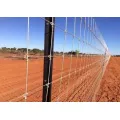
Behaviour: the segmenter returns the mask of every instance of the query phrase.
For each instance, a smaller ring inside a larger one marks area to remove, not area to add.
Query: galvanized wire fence
[[[61,46],[61,50],[62,48],[61,54],[58,55],[56,54],[52,56],[47,56],[54,59],[53,60],[53,75],[57,74],[55,78],[54,75],[51,79],[51,82],[48,81],[48,83],[44,84],[47,89],[52,85],[51,90],[52,94],[47,95],[45,91],[43,91],[43,94],[46,94],[50,99],[48,100],[47,97],[42,101],[92,101],[94,99],[97,88],[98,88],[108,62],[110,58],[110,54],[109,52],[106,44],[96,24],[95,19],[91,18],[73,18],[72,17],[73,21],[69,21],[70,18],[65,18],[65,22],[64,27],[62,27],[56,23],[47,20],[47,19],[41,18],[45,20],[46,24],[50,24],[55,30],[56,37],[59,33],[60,35],[60,30],[64,35],[63,43]],[[53,41],[53,42],[57,40],[59,38],[55,37],[54,41],[50,38],[49,40]],[[68,20],[72,25],[73,23],[73,28],[69,23],[69,26],[68,25]],[[70,32],[71,29],[73,29],[73,32]],[[67,28],[70,26],[71,28],[69,29]],[[53,59],[48,59],[51,61]],[[67,48],[67,50],[64,49]]]
[[[17,88],[7,92],[2,95],[2,97],[9,95],[4,101],[41,101],[45,102],[52,101],[94,101],[96,92],[99,88],[100,83],[103,76],[111,55],[110,54],[107,46],[98,28],[96,23],[95,18],[85,17],[81,18],[77,17],[73,18],[65,17],[67,18],[56,18],[50,17],[46,18],[39,18],[45,23],[44,30],[44,55],[34,55],[32,56],[38,59],[32,60],[29,51],[29,47],[31,38],[30,37],[30,18],[27,19],[27,35],[26,50],[26,54],[24,57],[26,62],[20,61],[20,65],[24,64],[24,67],[19,68],[21,72],[24,68],[24,74],[20,73],[20,75],[25,76],[24,78],[20,77],[12,78],[14,85],[18,85]],[[7,83],[8,87],[13,87],[8,84]],[[9,62],[12,63],[12,61]]]

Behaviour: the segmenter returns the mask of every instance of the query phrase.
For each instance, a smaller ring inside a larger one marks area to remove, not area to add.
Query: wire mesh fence
[[[53,57],[53,73],[52,82],[50,82],[46,83],[46,87],[49,88],[49,85],[52,85],[52,93],[50,97],[51,97],[51,101],[93,101],[93,99],[95,95],[96,89],[99,87],[100,81],[104,73],[105,69],[110,57],[110,53],[109,52],[106,44],[96,24],[95,19],[91,18],[61,18],[62,20],[61,21],[64,21],[64,25],[61,23],[59,23],[60,20],[57,21],[57,18],[56,22],[51,24],[51,22],[43,18],[46,22],[47,23],[52,25],[50,26],[54,26],[55,32],[55,36],[54,41],[57,43],[53,45],[55,49],[54,52],[54,56],[49,55],[51,56],[49,57]],[[57,41],[59,39],[61,44],[59,52],[57,46],[58,48]],[[63,37],[58,38],[58,34]],[[46,96],[46,101],[50,101],[47,98]]]
[[[30,34],[33,34],[29,31],[34,28],[32,27],[30,30],[32,18],[27,18],[27,37],[25,53],[23,59],[24,60],[9,60],[9,64],[7,63],[6,68],[11,68],[16,70],[19,75],[13,77],[12,75],[8,77],[3,85],[7,84],[5,92],[1,92],[1,101],[45,101],[43,102],[52,101],[94,101],[96,92],[99,87],[101,80],[106,68],[110,58],[110,54],[107,46],[98,28],[96,23],[95,18],[89,17],[84,17],[78,18],[80,17],[70,18],[69,17],[63,18],[54,18],[39,18],[41,21],[41,26],[40,26],[42,30],[41,34],[44,42],[44,50],[39,54],[31,54],[30,43],[31,39]],[[13,61],[16,65],[12,68]],[[0,64],[2,68],[2,65],[5,69],[5,65]],[[4,63],[8,61],[5,59]],[[19,61],[19,65],[18,65],[17,61]],[[13,81],[9,81],[10,78]],[[14,86],[18,86],[15,89]],[[3,57],[0,61],[2,62]],[[8,72],[11,71],[7,69]],[[19,70],[18,67],[19,66]]]

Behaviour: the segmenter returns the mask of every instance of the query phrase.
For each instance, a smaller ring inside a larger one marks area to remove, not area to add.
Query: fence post
[[[45,28],[44,43],[44,62],[43,77],[43,92],[42,101],[45,102],[50,102],[51,100],[51,94],[52,84],[49,83],[52,83],[52,78],[53,62],[53,55],[54,39],[54,28],[55,18],[53,17],[46,17],[45,20]]]

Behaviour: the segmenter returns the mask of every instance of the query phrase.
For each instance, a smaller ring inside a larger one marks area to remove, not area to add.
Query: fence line
[[[66,95],[68,98],[68,86],[71,85],[70,87],[72,87],[74,92],[76,81],[76,76],[77,76],[76,72],[78,59],[78,55],[82,54],[82,57],[78,60],[82,62],[78,64],[83,64],[83,68],[86,68],[87,64],[90,68],[90,64],[93,62],[92,58],[95,57],[95,59],[99,59],[96,57],[104,58],[105,56],[105,59],[100,63],[102,64],[97,64],[95,68],[100,65],[101,67],[100,71],[99,71],[101,74],[102,69],[104,74],[105,68],[104,66],[106,66],[108,62],[106,63],[103,61],[109,61],[110,56],[106,43],[105,43],[101,34],[99,31],[95,21],[92,17],[89,22],[89,18],[81,18],[80,23],[80,29],[79,27],[80,32],[80,36],[79,38],[76,34],[76,23],[78,19],[74,18],[73,23],[73,34],[67,29],[68,25],[67,26],[68,18],[66,18],[65,27],[65,29],[64,29],[58,25],[54,23],[53,23],[55,27],[55,31],[57,29],[61,30],[64,34],[63,50],[62,55],[61,76],[58,80],[60,81],[60,83],[56,85],[56,89],[58,89],[57,101],[60,101],[60,96],[59,96],[62,92],[63,94],[65,90],[66,89],[62,90],[62,86],[65,84],[66,84],[65,88],[67,86],[67,95]],[[70,60],[69,75],[68,73],[69,77],[67,78],[67,82],[63,83],[64,79],[63,75],[64,71],[64,66],[65,56],[67,56],[67,54],[64,49],[65,49],[65,41],[67,41],[67,40],[66,36],[70,36],[68,35],[72,36],[72,41],[71,45],[72,45],[70,56]],[[79,73],[78,79],[85,72],[87,77],[88,71],[87,69],[83,69],[83,71]],[[74,74],[73,75],[71,74],[72,66],[75,62],[76,63],[75,68]],[[75,38],[78,42],[78,47],[76,46],[75,45]],[[74,82],[71,83],[73,84],[70,84],[71,78],[73,78]],[[75,49],[79,52],[73,55]],[[50,83],[53,87],[54,85],[55,87],[54,82]],[[83,87],[85,87],[87,90],[88,85],[87,87],[85,83]],[[48,22],[49,25],[50,23],[50,22],[43,18],[42,19]],[[100,73],[100,79],[101,81],[102,77]],[[80,51],[80,43],[82,47]],[[95,86],[93,90],[95,94]],[[85,77],[88,79],[90,78]],[[55,89],[54,92],[52,93],[55,93]],[[93,94],[92,98],[94,96]],[[90,63],[87,62],[89,61]],[[93,83],[95,82],[94,80]],[[84,32],[81,32],[82,31]]]
[[[2,94],[3,96],[8,95],[11,93],[15,93],[16,94],[11,96],[7,98],[6,97],[6,101],[26,101],[24,102],[31,101],[40,101],[47,102],[54,101],[58,102],[65,101],[95,101],[95,97],[96,93],[99,88],[100,84],[108,63],[111,56],[108,48],[95,20],[97,18],[87,17],[77,17],[71,18],[67,17],[63,18],[56,18],[52,17],[40,18],[39,19],[44,22],[45,26],[44,27],[44,55],[38,55],[36,54],[32,56],[29,51],[30,44],[28,43],[31,41],[30,32],[31,19],[28,16],[27,21],[27,32],[26,49],[26,53],[23,61],[26,61],[25,66],[21,66],[19,71],[26,70],[24,74],[20,74],[19,76],[14,76],[12,75],[5,79],[7,82],[2,84],[6,86],[9,84],[14,86],[20,84],[18,88],[8,91]],[[36,71],[30,72],[33,67],[33,66],[41,69]],[[36,67],[34,63],[33,65],[32,59],[40,63],[40,67],[36,62]],[[10,72],[13,70],[8,68],[5,72]],[[5,65],[0,65],[1,69]],[[13,68],[18,69],[18,65]],[[17,55],[14,59],[16,60],[18,58]],[[15,63],[9,62],[10,65]],[[4,77],[2,77],[1,81],[4,80]],[[1,75],[4,71],[0,71]],[[9,79],[13,79],[12,81],[8,81]],[[22,59],[24,57],[18,56]],[[24,76],[24,82],[22,80]],[[7,59],[10,59],[14,57],[12,57]],[[60,47],[57,46],[60,45]],[[18,90],[18,95],[17,93]]]

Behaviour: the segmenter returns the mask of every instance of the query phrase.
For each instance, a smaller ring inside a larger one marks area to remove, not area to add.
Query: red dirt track
[[[20,60],[4,59],[0,59],[0,69],[1,67],[0,76],[0,88],[1,92],[0,93],[0,101],[20,101],[24,99],[23,94],[25,93],[25,89],[26,71],[26,61],[24,60]],[[42,86],[42,79],[41,81],[43,70],[43,60],[41,59],[38,61],[33,60],[29,61],[29,67],[28,84],[28,90],[29,92],[33,92],[33,90],[38,88],[41,84]],[[37,94],[36,96],[40,98],[38,95],[40,94],[40,87],[39,90],[39,94],[35,93],[29,93],[32,94]],[[32,96],[32,98],[33,102],[35,100],[36,102],[36,97]],[[29,98],[31,102],[31,95],[29,95],[28,100],[29,102]],[[39,100],[40,102],[40,99]]]
[[[95,89],[95,84],[96,84],[95,80],[99,78],[98,77],[101,72],[101,64],[102,64],[101,60],[102,60],[101,56],[95,56],[91,57],[82,57],[82,60],[81,57],[77,59],[77,57],[72,57],[72,62],[70,57],[65,57],[63,66],[64,66],[63,72],[61,69],[62,67],[62,57],[55,57],[54,59],[53,68],[53,72],[52,93],[52,101],[91,101],[91,97],[89,96],[93,96],[93,93]],[[26,60],[21,60],[6,58],[0,58],[0,101],[25,101],[24,96],[25,91],[26,71]],[[28,94],[27,101],[31,102],[32,101],[42,101],[43,77],[43,58],[39,58],[41,59],[35,59],[29,60],[29,66],[28,71],[29,69],[28,80]],[[71,71],[70,68],[70,63],[72,63],[71,65]],[[62,80],[61,78],[60,80],[61,76],[62,74]]]
[[[101,82],[100,88],[97,93],[96,97],[96,101],[103,102],[120,102],[120,57],[111,57],[111,58],[108,65],[103,78]]]

